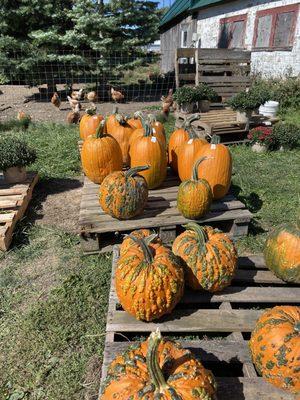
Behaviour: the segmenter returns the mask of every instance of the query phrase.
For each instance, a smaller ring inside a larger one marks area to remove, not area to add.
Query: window
[[[246,23],[247,18],[247,14],[236,16],[220,19],[220,28],[219,41],[218,48],[227,48],[231,49],[236,48],[244,48],[244,39]]]
[[[278,50],[276,49],[288,50],[292,48],[293,44],[295,29],[298,13],[299,5],[295,4],[261,11],[256,14],[255,28],[253,42],[253,46],[255,49],[268,50]]]
[[[187,47],[188,43],[188,34],[187,30],[183,30],[181,33],[181,47],[183,48],[187,48],[188,46]]]

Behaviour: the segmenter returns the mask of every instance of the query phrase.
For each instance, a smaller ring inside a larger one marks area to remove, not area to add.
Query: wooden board
[[[114,273],[119,255],[119,249],[116,245],[113,250],[113,259],[106,332],[106,337],[101,381],[105,379],[107,372],[108,365],[118,353],[124,351],[128,346],[145,339],[149,333],[159,327],[163,336],[176,337],[183,347],[193,352],[201,361],[205,367],[211,370],[216,378],[218,386],[217,395],[218,400],[296,400],[295,396],[276,388],[258,376],[251,359],[248,344],[249,334],[253,329],[257,319],[266,308],[278,304],[299,304],[300,298],[300,287],[288,284],[275,277],[266,267],[262,256],[240,257],[238,261],[238,270],[231,286],[219,294],[209,295],[204,292],[197,292],[187,289],[183,298],[171,315],[154,322],[148,323],[136,320],[124,311],[118,301],[115,290]],[[194,336],[189,339],[185,336]]]
[[[177,202],[177,195],[179,182],[177,177],[169,173],[166,180],[159,189],[149,191],[149,195],[148,202],[142,215],[132,219],[124,221],[119,221],[104,213],[99,204],[98,198],[99,192],[99,185],[93,183],[85,176],[80,208],[79,223],[80,227],[82,247],[86,253],[104,252],[112,250],[112,244],[120,243],[124,234],[136,229],[145,228],[153,228],[158,232],[165,243],[169,243],[174,240],[182,225],[189,221],[180,214],[176,206]],[[247,234],[249,225],[252,215],[245,207],[243,203],[236,199],[232,194],[228,194],[223,199],[213,202],[209,213],[197,222],[219,227],[225,231],[232,237],[237,238]]]
[[[0,250],[7,251],[11,243],[14,229],[16,224],[23,216],[31,199],[33,190],[38,180],[38,173],[28,173],[26,181],[20,184],[7,184],[4,179],[0,179]]]

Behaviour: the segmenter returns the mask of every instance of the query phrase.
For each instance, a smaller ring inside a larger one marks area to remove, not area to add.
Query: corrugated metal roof
[[[212,4],[217,3],[224,1],[225,0],[176,0],[166,13],[163,16],[160,23],[160,26],[162,26],[169,22],[181,14],[182,14],[187,11],[195,11],[195,10]]]

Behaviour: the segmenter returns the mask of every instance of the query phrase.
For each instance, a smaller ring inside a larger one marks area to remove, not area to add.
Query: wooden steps
[[[16,224],[23,216],[31,199],[34,187],[38,181],[38,173],[28,173],[26,181],[19,184],[7,184],[4,179],[0,179],[0,250],[7,251],[11,243],[14,229]]]
[[[122,309],[116,296],[114,280],[114,273],[119,255],[119,247],[114,245],[111,284],[107,321],[105,346],[101,381],[105,379],[108,367],[110,363],[118,353],[124,351],[127,347],[148,337],[149,333],[159,327],[163,335],[178,340],[184,347],[189,349],[199,358],[206,368],[211,369],[218,383],[217,400],[297,400],[296,397],[271,385],[258,375],[252,362],[248,344],[248,340],[258,318],[266,308],[281,304],[300,304],[300,287],[287,284],[276,277],[267,269],[262,256],[239,257],[237,274],[230,287],[218,294],[210,294],[206,292],[197,292],[187,289],[183,298],[171,314],[157,321],[148,323],[137,320]]]

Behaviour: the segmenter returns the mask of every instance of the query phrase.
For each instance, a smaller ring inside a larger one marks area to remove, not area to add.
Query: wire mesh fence
[[[2,86],[12,85],[12,97],[19,91],[24,92],[24,87],[28,88],[28,97],[36,101],[47,101],[56,90],[64,100],[72,89],[83,88],[87,91],[96,91],[99,102],[106,102],[111,100],[111,88],[121,91],[125,96],[124,101],[136,101],[141,102],[158,101],[162,95],[175,86],[175,79],[174,72],[161,73],[161,55],[157,53],[128,54],[120,52],[103,55],[94,51],[79,51],[75,52],[61,51],[55,54],[39,54],[35,56],[29,56],[25,53],[13,52],[9,54],[0,54],[0,91]]]

